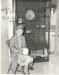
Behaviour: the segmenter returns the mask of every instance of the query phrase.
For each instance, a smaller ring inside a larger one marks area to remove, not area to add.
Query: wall
[[[50,24],[50,52],[54,52],[55,48],[55,33],[56,21],[56,11],[53,13],[51,13],[51,17]]]
[[[6,11],[1,11],[1,18],[2,16],[1,23],[1,72],[2,74],[6,74],[8,70],[10,64],[9,55],[9,48],[6,43],[6,42],[10,37],[11,39],[11,37],[13,34],[13,26],[11,22],[10,21],[11,18],[10,15],[11,17],[10,13],[6,14]],[[13,0],[8,1],[10,0],[1,0],[1,9],[10,8],[11,8],[11,5],[9,5],[13,3],[11,3],[12,1]]]
[[[9,60],[8,56],[9,58],[8,51],[9,49],[7,45],[6,46],[6,41],[8,38],[8,19],[7,21],[6,17],[4,18],[3,16],[6,16],[6,14],[2,14],[1,27],[1,73],[6,73],[7,71],[8,66],[6,65],[9,65],[7,61],[9,61]],[[7,0],[2,0],[1,3],[1,7],[2,9],[7,7]],[[7,67],[6,68],[6,66],[7,66]]]
[[[57,0],[57,8],[56,13],[57,11],[56,22],[56,27],[55,34],[56,32],[55,41],[55,49],[58,53],[59,51],[59,0]]]
[[[51,32],[50,30],[50,50],[51,52],[55,52],[55,54],[58,50],[59,52],[59,28],[58,30],[59,26],[59,0],[51,0],[53,5],[53,3],[58,5],[56,5],[57,7],[54,14],[53,12],[51,15],[51,20],[50,24],[52,27],[53,28]]]

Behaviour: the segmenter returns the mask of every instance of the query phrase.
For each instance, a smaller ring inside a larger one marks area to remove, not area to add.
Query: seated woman
[[[11,71],[14,73],[16,69],[17,65],[17,63],[18,63],[23,66],[25,66],[24,69],[26,74],[28,74],[28,66],[32,64],[33,62],[33,58],[27,54],[26,53],[26,52],[22,51],[28,49],[26,48],[26,44],[25,37],[21,34],[23,34],[23,26],[18,26],[16,31],[15,32],[15,37],[14,35],[10,41],[10,43],[11,53],[12,51],[11,56],[11,63],[12,61]],[[19,60],[18,61],[18,59],[19,59]]]

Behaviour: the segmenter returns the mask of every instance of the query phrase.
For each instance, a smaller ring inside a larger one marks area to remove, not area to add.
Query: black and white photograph
[[[11,75],[11,74],[15,75],[19,74],[20,75],[59,75],[59,0],[0,0],[0,21],[1,19],[0,24],[0,48],[1,46],[0,51],[0,74],[8,74],[6,75],[10,74]]]

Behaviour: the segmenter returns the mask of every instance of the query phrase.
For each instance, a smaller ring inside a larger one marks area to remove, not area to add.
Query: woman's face
[[[23,32],[23,29],[18,29],[16,32],[17,36],[21,36]]]

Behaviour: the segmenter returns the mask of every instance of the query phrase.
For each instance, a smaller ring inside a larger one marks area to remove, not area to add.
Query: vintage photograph
[[[1,5],[0,10],[1,20],[0,24],[1,22],[0,29],[1,40],[0,44],[1,42],[0,57],[0,66],[1,64],[0,74],[11,74],[28,75],[59,75],[59,0],[0,0],[1,2],[0,7]]]

